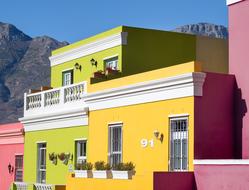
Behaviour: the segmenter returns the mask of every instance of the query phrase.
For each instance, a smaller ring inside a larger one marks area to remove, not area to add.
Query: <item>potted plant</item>
[[[58,154],[58,158],[66,165],[67,165],[70,158],[70,153],[66,153],[62,152],[63,153]]]
[[[135,166],[132,162],[129,162],[125,163],[120,163],[114,166],[112,171],[112,175],[113,179],[132,179],[132,175],[136,174],[135,173]]]
[[[101,70],[94,72],[94,78],[104,78],[105,76],[104,72]]]
[[[120,71],[112,68],[111,67],[107,67],[106,70],[106,75],[115,75],[120,73]]]
[[[49,159],[55,166],[57,163],[57,154],[56,154],[53,152],[49,154]]]
[[[91,178],[92,176],[92,171],[93,167],[92,163],[88,162],[83,162],[85,163],[78,163],[76,166],[76,170],[74,172],[76,178]]]
[[[95,162],[94,166],[95,170],[93,172],[93,178],[96,178],[105,179],[110,177],[109,173],[110,174],[111,174],[110,169],[111,171],[111,167],[108,163],[107,165],[104,161],[99,161]]]

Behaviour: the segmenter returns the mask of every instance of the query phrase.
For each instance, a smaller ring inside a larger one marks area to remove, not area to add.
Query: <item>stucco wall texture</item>
[[[242,137],[242,153],[238,152],[238,156],[249,159],[249,116],[248,111],[249,97],[249,93],[248,80],[249,82],[248,66],[249,52],[248,54],[249,44],[249,27],[248,23],[249,17],[249,0],[245,0],[240,2],[233,4],[229,6],[229,71],[231,74],[235,74],[238,87],[241,90],[237,92],[236,109],[237,122],[235,123],[237,124],[236,128],[241,129]]]

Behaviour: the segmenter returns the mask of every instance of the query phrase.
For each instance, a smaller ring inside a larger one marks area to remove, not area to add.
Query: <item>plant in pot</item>
[[[76,170],[74,171],[75,177],[82,178],[92,178],[92,174],[93,164],[89,162],[82,162],[84,163],[80,163],[76,164]]]
[[[104,78],[105,76],[104,72],[101,70],[97,70],[99,71],[94,72],[94,78]]]
[[[57,153],[56,155],[53,151],[52,153],[49,153],[49,159],[55,166],[57,163]]]
[[[94,166],[95,170],[93,172],[93,176],[94,178],[98,178],[103,179],[110,178],[111,172],[110,173],[111,167],[108,163],[107,165],[104,161],[98,161],[96,162],[95,162]]]
[[[112,67],[107,67],[106,70],[106,75],[115,75],[120,73],[120,71],[116,69],[110,68]]]
[[[120,163],[114,166],[112,172],[113,179],[132,179],[132,177],[135,173],[135,166],[132,162],[129,162],[125,163]]]
[[[66,153],[62,152],[63,153],[58,154],[58,158],[66,165],[67,165],[70,158],[71,153],[70,155],[70,153]]]

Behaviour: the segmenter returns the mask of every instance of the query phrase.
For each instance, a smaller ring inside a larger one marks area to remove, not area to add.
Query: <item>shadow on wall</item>
[[[242,99],[242,92],[240,88],[239,89],[236,81],[235,87],[234,104],[234,113],[235,117],[234,122],[234,142],[235,140],[234,146],[234,150],[235,158],[237,159],[241,159],[242,157],[242,134],[243,122],[243,118],[247,112],[247,107],[245,99]]]

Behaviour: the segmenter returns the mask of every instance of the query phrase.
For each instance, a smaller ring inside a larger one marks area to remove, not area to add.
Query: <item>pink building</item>
[[[248,86],[249,78],[249,23],[249,0],[227,0],[228,7],[229,11],[229,72],[235,75],[237,83],[238,89],[241,89],[237,92],[236,103],[236,126],[237,146],[236,150],[243,150],[237,153],[237,157],[247,159],[249,158],[249,116],[248,112],[249,98],[249,84]]]
[[[7,190],[11,187],[10,186],[13,181],[22,181],[23,179],[23,160],[24,140],[24,136],[23,127],[21,123],[10,123],[12,124],[8,124],[0,125],[0,189],[3,190]]]

